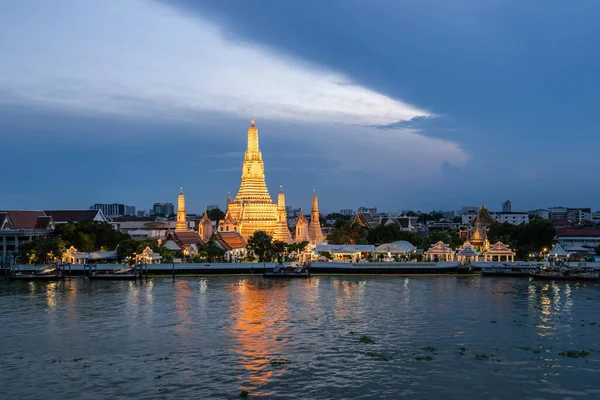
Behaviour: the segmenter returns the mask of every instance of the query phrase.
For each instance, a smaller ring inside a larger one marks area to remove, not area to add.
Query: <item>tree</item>
[[[332,244],[368,244],[367,237],[368,231],[360,225],[346,220],[337,220],[333,229],[327,237],[327,241]]]
[[[44,237],[39,237],[29,242],[24,243],[19,246],[16,257],[17,261],[32,264],[45,264],[61,258],[62,252],[65,247],[65,242],[54,236],[48,236]]]
[[[256,231],[253,235],[249,237],[247,244],[247,249],[255,254],[258,258],[258,262],[263,262],[270,261],[270,257],[273,251],[272,246],[272,237],[263,231]]]
[[[209,240],[203,247],[199,253],[209,262],[214,262],[223,258],[225,254],[225,250],[220,247],[214,240]]]
[[[208,217],[209,217],[211,221],[218,221],[224,219],[225,215],[225,213],[221,210],[219,208],[215,208],[208,211],[207,210]]]
[[[600,255],[600,245],[598,245],[597,247],[596,245],[595,251],[597,255]]]
[[[66,242],[68,246],[73,246],[80,251],[92,251],[102,249],[115,249],[118,244],[129,238],[128,234],[117,231],[109,224],[104,222],[88,221],[82,221],[77,223],[70,222],[66,224],[57,225],[54,234]]]
[[[553,239],[556,234],[556,230],[550,222],[540,219],[535,219],[526,224],[514,225],[506,223],[493,225],[488,232],[488,238],[491,243],[501,241],[515,249],[517,258],[526,258],[529,253],[538,253],[544,248],[551,248]]]
[[[271,248],[272,253],[270,258],[272,259],[273,256],[277,258],[277,260],[279,263],[283,262],[283,259],[286,254],[286,251],[287,247],[285,242],[274,240],[276,241],[272,241]]]

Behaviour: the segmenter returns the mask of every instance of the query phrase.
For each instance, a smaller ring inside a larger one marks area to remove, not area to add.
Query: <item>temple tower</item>
[[[223,222],[225,226],[235,226],[235,230],[246,239],[260,229],[273,237],[279,219],[278,214],[277,204],[273,202],[266,186],[263,160],[259,145],[258,130],[255,125],[253,116],[247,135],[247,149],[245,153],[242,169],[242,176],[240,188],[234,200],[228,199],[228,206],[225,220],[219,222],[219,227]]]
[[[310,242],[310,239],[308,231],[308,226],[309,224],[303,213],[303,209],[300,209],[300,215],[296,224],[296,228],[295,242],[298,243],[305,242]]]
[[[309,234],[311,244],[316,244],[323,243],[324,239],[321,228],[319,218],[318,199],[316,194],[313,190],[312,206],[311,213],[311,220],[309,226]]]
[[[208,242],[211,238],[213,234],[213,231],[212,222],[208,216],[207,211],[205,211],[205,212],[202,219],[200,220],[198,230],[199,235],[203,241],[204,243]]]
[[[186,218],[185,200],[182,188],[180,188],[180,193],[178,196],[178,200],[177,219],[175,232],[184,232],[188,230]]]
[[[277,222],[273,236],[273,240],[278,240],[287,243],[292,243],[291,234],[288,227],[287,221],[287,217],[285,201],[285,196],[282,187],[280,187],[280,191],[278,195],[277,212]]]

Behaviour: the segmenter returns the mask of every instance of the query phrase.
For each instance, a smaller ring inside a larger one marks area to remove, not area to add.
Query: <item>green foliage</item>
[[[200,251],[200,256],[209,262],[215,262],[223,259],[225,254],[225,250],[220,247],[214,240],[209,240]]]
[[[174,258],[183,258],[183,252],[181,251],[172,250],[168,249],[164,246],[161,246],[159,250],[160,255],[163,257],[162,260],[163,263],[172,263]]]
[[[283,262],[283,259],[286,254],[286,248],[287,246],[285,242],[274,240],[276,241],[272,241],[271,246],[271,250],[272,256],[276,257],[278,262]]]
[[[273,252],[273,248],[272,237],[263,231],[256,231],[253,235],[249,237],[247,244],[247,249],[255,254],[258,258],[258,262],[264,262],[271,261],[272,256]]]
[[[495,225],[491,227],[488,233],[488,239],[492,244],[497,241],[501,241],[515,249],[517,258],[525,259],[529,253],[538,253],[544,248],[550,249],[552,246],[552,241],[556,233],[554,226],[550,222],[539,219],[535,219],[526,224],[512,225],[507,223]]]
[[[432,244],[437,243],[439,240],[447,244],[452,248],[456,248],[460,246],[464,243],[465,239],[460,237],[459,233],[457,231],[449,230],[445,231],[437,230],[433,230],[427,237],[423,239],[422,244],[422,248],[426,249],[430,248]]]
[[[128,258],[133,259],[135,254],[139,254],[143,252],[146,247],[150,247],[153,252],[157,253],[161,252],[157,242],[153,240],[137,241],[131,238],[127,238],[117,245],[117,253],[120,259]]]
[[[332,260],[333,258],[333,256],[331,252],[326,251],[322,251],[318,253],[319,255],[328,259],[328,260]]]
[[[596,245],[595,251],[597,255],[600,255],[600,245],[598,245],[597,247]]]
[[[225,215],[225,213],[221,210],[218,208],[217,208],[207,211],[208,217],[209,217],[211,221],[218,221],[224,219]]]
[[[367,235],[369,231],[360,225],[347,220],[337,220],[333,229],[327,237],[327,242],[331,244],[368,244]]]
[[[35,239],[31,242],[22,243],[19,247],[18,252],[16,256],[17,262],[35,264],[45,264],[61,258],[62,251],[65,247],[66,243],[57,237],[53,236],[47,236],[45,237],[40,237]]]
[[[380,225],[367,231],[367,241],[369,244],[378,245],[385,243],[389,243],[401,240],[407,241],[417,247],[421,244],[421,238],[416,234],[411,232],[403,231],[395,225]]]
[[[130,237],[127,234],[117,231],[108,223],[92,221],[82,221],[77,223],[70,222],[66,224],[57,225],[54,234],[66,242],[67,247],[73,246],[82,252],[86,252],[103,249],[111,250],[116,248],[117,245]]]

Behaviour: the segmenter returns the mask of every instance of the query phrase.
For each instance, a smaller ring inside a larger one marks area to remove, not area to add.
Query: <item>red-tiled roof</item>
[[[55,222],[68,222],[93,221],[96,217],[100,211],[98,210],[49,210],[51,211],[46,210],[44,214],[51,216]]]
[[[563,228],[558,230],[557,235],[558,236],[600,236],[600,229],[596,229],[574,228]]]
[[[173,240],[179,246],[182,248],[186,248],[193,244],[200,246],[204,245],[204,243],[197,233],[192,231],[187,232],[169,232],[165,240]]]
[[[220,243],[225,250],[228,250],[244,248],[246,247],[246,243],[242,236],[238,232],[232,231],[226,232],[215,232],[213,238]]]
[[[124,217],[118,217],[112,218],[113,223],[114,222],[129,222],[144,221],[148,222],[157,221],[158,217],[140,217],[126,216]]]
[[[47,217],[44,211],[27,211],[17,210],[11,211],[7,210],[6,213],[12,222],[13,228],[17,230],[22,229],[47,229],[49,224],[46,220],[40,221],[40,217]]]
[[[5,213],[0,213],[0,226],[1,228],[4,222],[7,218],[7,214]]]

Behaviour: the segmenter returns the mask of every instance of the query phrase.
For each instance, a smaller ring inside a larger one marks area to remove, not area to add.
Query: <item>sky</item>
[[[484,204],[497,211],[508,198],[517,212],[558,205],[600,209],[600,131],[600,18],[600,2],[593,0],[564,1],[462,0],[288,0],[108,0],[2,1],[0,16],[0,133],[4,174],[0,188],[0,209],[49,209],[86,208],[95,203],[123,203],[147,210],[156,202],[176,202],[179,187],[183,187],[189,212],[200,212],[213,203],[224,208],[228,191],[234,196],[239,187],[249,119],[254,115],[259,132],[268,186],[274,198],[282,184],[288,205],[310,209],[312,190],[318,193],[322,212],[366,206],[392,212],[403,210],[455,210],[463,206]]]

